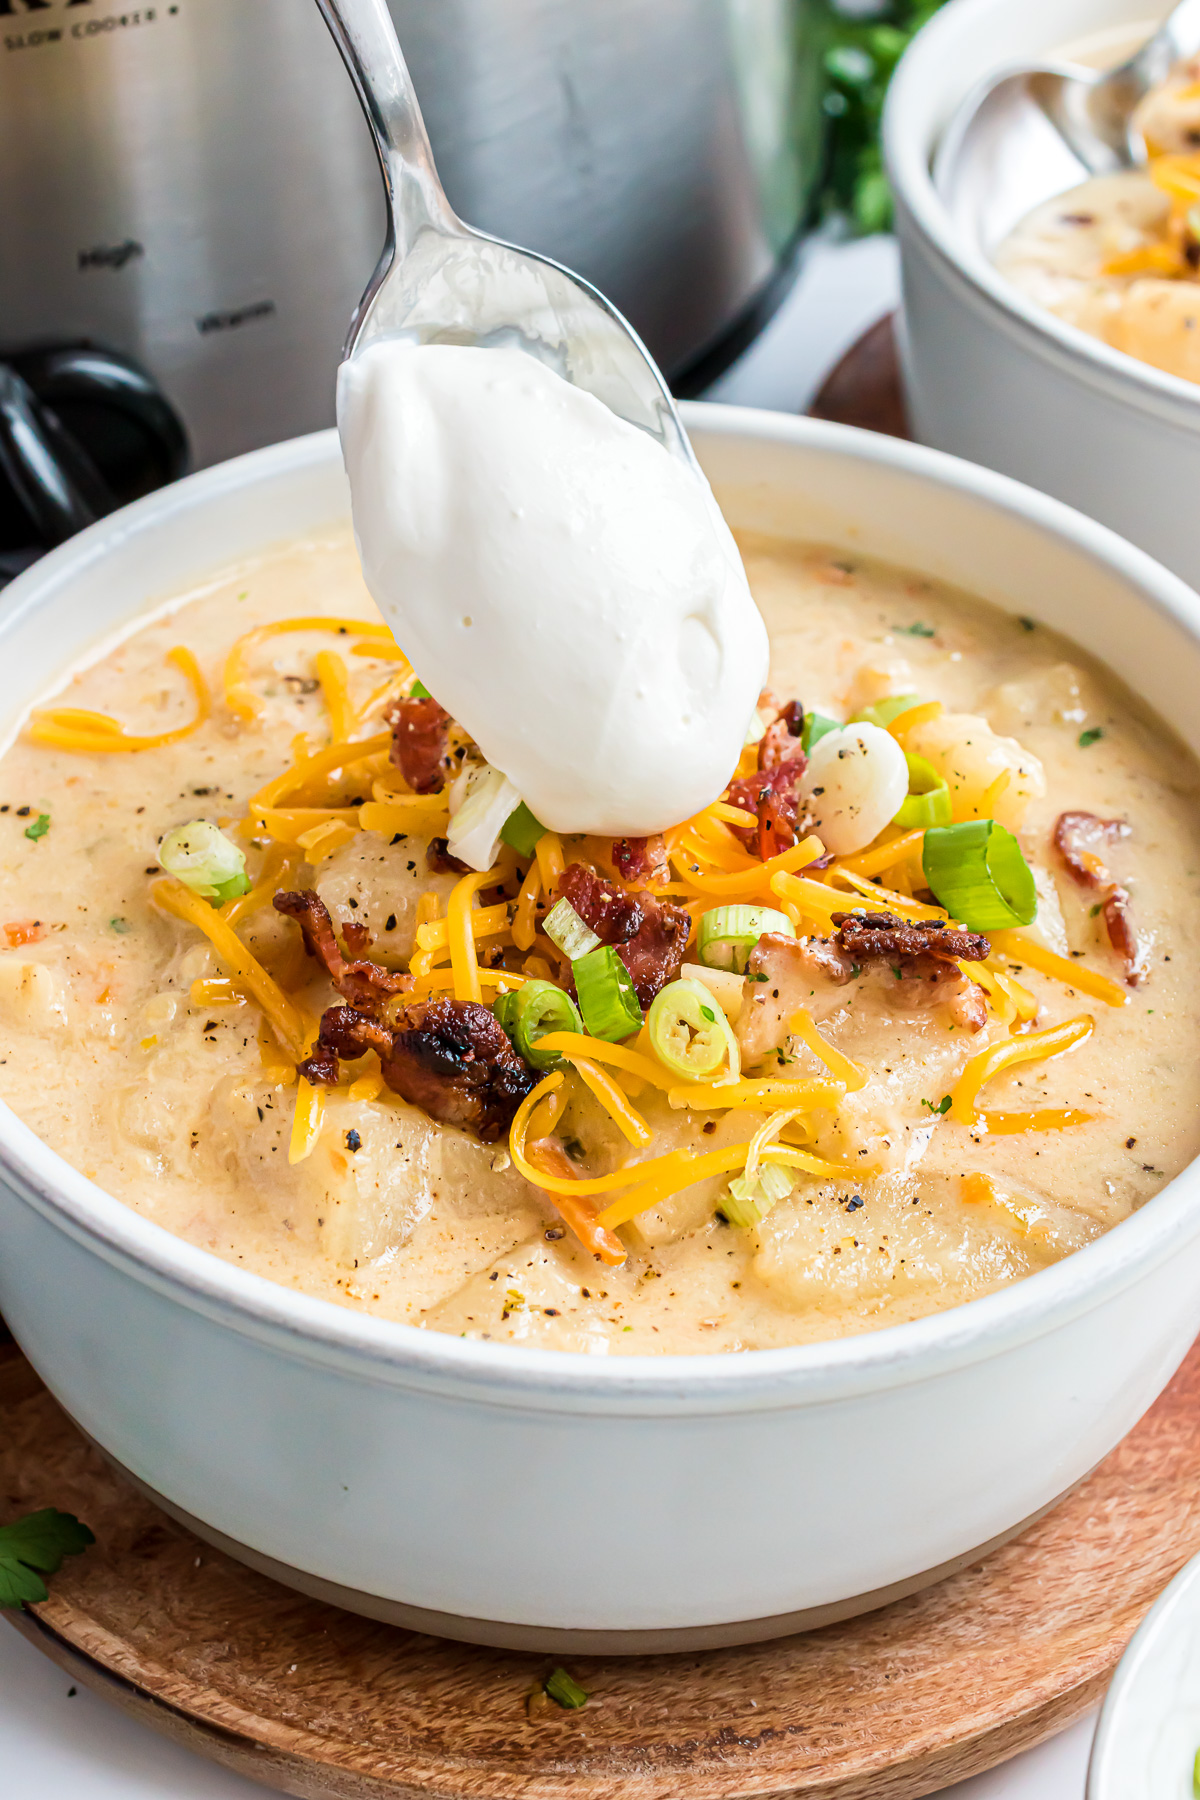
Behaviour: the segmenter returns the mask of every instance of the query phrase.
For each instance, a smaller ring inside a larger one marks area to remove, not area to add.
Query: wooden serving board
[[[910,436],[897,353],[894,313],[881,318],[851,348],[830,373],[809,410],[814,417],[855,426],[902,438]]]
[[[459,1645],[383,1626],[300,1597],[203,1544],[115,1475],[62,1414],[15,1348],[0,1346],[0,1522],[46,1504],[74,1511],[96,1531],[97,1545],[52,1578],[50,1599],[12,1622],[75,1678],[158,1730],[272,1789],[314,1800],[794,1800],[911,1800],[994,1765],[1072,1722],[1096,1702],[1131,1634],[1165,1583],[1200,1546],[1200,1343],[1154,1409],[1086,1482],[1017,1540],[940,1585],[863,1618],[768,1644],[673,1657],[571,1658],[568,1670],[591,1696],[584,1710],[561,1711],[540,1690],[555,1659]],[[832,372],[812,408],[813,415],[907,436],[891,319],[881,320]]]
[[[1019,1539],[937,1587],[854,1621],[763,1645],[680,1656],[569,1659],[569,1671],[591,1697],[582,1711],[562,1711],[540,1693],[555,1659],[458,1645],[377,1624],[300,1597],[216,1552],[171,1521],[111,1470],[68,1421],[15,1350],[0,1359],[0,1522],[49,1503],[77,1513],[96,1531],[97,1545],[52,1577],[49,1601],[10,1618],[75,1679],[166,1734],[269,1787],[318,1800],[721,1800],[909,1800],[991,1766],[1072,1722],[1099,1699],[1116,1659],[1161,1587],[1200,1546],[1200,1344],[1160,1401],[1097,1472]]]

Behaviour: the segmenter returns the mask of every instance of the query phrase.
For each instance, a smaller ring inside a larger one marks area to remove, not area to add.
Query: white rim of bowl
[[[1172,1254],[1200,1216],[1200,1160],[1187,1167],[1129,1218],[1053,1266],[997,1292],[913,1322],[802,1346],[734,1353],[603,1358],[464,1339],[372,1316],[297,1292],[224,1261],[146,1219],[73,1168],[0,1102],[0,1169],[22,1200],[76,1240],[138,1281],[231,1328],[311,1361],[341,1360],[360,1376],[482,1395],[498,1403],[634,1413],[643,1407],[671,1414],[789,1408],[918,1382],[1045,1335],[1127,1288]],[[846,426],[751,409],[692,403],[683,408],[686,424],[714,435],[796,445],[853,461],[865,460],[934,482],[1065,539],[1079,551],[1112,569],[1200,640],[1200,599],[1179,579],[1105,527],[1016,481],[931,449]],[[136,532],[258,481],[295,475],[339,457],[335,431],[276,444],[201,472],[130,505],[56,549],[12,583],[0,604],[0,629]]]
[[[938,138],[928,124],[932,101],[940,99],[946,83],[934,84],[929,64],[952,62],[955,47],[972,37],[980,21],[1007,10],[1008,0],[958,0],[925,25],[901,58],[886,97],[882,132],[885,162],[901,216],[908,215],[927,242],[992,316],[999,311],[1001,323],[1044,358],[1058,363],[1065,356],[1076,374],[1130,405],[1159,412],[1182,429],[1200,430],[1200,386],[1156,368],[1111,347],[1029,300],[972,245],[963,241],[935,188],[930,169]],[[1007,65],[997,62],[996,74]]]

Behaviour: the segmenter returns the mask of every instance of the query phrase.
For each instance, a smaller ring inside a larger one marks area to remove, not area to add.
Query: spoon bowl
[[[520,349],[539,358],[572,384],[588,392],[695,468],[695,461],[666,382],[633,328],[594,287],[560,264],[469,228],[453,211],[441,186],[419,105],[385,0],[316,0],[353,80],[379,156],[388,202],[388,232],[381,258],[353,315],[343,356],[353,358],[381,338]]]
[[[942,135],[933,166],[934,184],[957,226],[987,255],[1033,207],[1092,176],[1115,173],[1145,163],[1148,151],[1134,120],[1141,99],[1168,76],[1174,65],[1200,51],[1200,0],[1180,0],[1159,29],[1128,59],[1108,72],[1068,62],[1020,66],[990,75],[966,94]]]

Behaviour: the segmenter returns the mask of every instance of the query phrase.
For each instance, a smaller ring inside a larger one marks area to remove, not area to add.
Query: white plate
[[[1089,1771],[1086,1800],[1191,1800],[1196,1791],[1192,1774],[1200,1747],[1200,1558],[1195,1556],[1166,1588],[1138,1630],[1120,1662],[1102,1710]]]

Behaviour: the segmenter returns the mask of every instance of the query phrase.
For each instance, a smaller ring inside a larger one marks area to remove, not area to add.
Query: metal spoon
[[[1141,98],[1166,78],[1175,65],[1200,51],[1200,0],[1180,0],[1156,33],[1128,60],[1106,73],[1067,63],[1021,68],[990,76],[967,94],[944,131],[933,165],[933,181],[957,224],[989,251],[1037,204],[1093,175],[1109,174],[1145,163],[1148,151],[1132,120]]]
[[[412,341],[518,347],[536,356],[695,467],[695,461],[665,381],[632,327],[601,294],[578,276],[547,258],[519,249],[464,225],[451,208],[438,178],[422,115],[385,0],[316,0],[351,75],[375,142],[389,203],[388,233],[381,258],[353,315],[343,355],[350,359],[382,337],[405,337]]]

